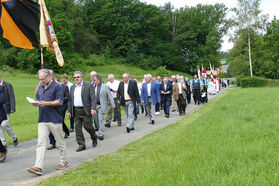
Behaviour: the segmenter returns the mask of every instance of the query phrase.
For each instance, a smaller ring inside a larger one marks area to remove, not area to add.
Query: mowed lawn
[[[38,109],[27,102],[26,97],[31,97],[35,99],[35,95],[34,90],[38,83],[38,79],[37,75],[31,75],[23,73],[17,71],[12,74],[4,72],[1,72],[3,80],[8,82],[12,84],[14,89],[16,101],[16,112],[13,114],[11,114],[10,125],[11,125],[19,140],[21,142],[28,140],[33,139],[37,137],[37,129]],[[11,138],[6,133],[6,137],[9,144],[12,144]]]
[[[178,122],[163,129],[153,133],[122,148],[118,151],[114,153],[98,157],[91,162],[87,162],[78,168],[60,176],[54,177],[39,184],[46,185],[195,185],[199,186],[210,185],[279,185],[279,93],[279,88],[256,88],[246,89],[236,88],[225,92],[199,110]]]

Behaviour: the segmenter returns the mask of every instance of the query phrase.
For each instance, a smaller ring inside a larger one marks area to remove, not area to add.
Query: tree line
[[[235,26],[236,30],[233,38],[234,42],[234,46],[231,50],[229,54],[228,60],[229,64],[229,71],[234,77],[241,76],[253,76],[251,75],[260,76],[266,78],[279,79],[279,21],[275,17],[270,21],[268,21],[269,16],[262,14],[260,7],[261,0],[238,0],[238,6],[232,10],[237,14],[234,18],[234,22],[231,26]]]
[[[205,5],[200,4],[195,7],[187,7],[176,9],[169,3],[162,7],[151,5],[134,0],[45,0],[46,4],[53,23],[54,27],[65,61],[65,65],[62,69],[57,66],[54,54],[44,52],[45,64],[45,68],[51,68],[59,72],[63,72],[73,70],[77,64],[83,64],[90,59],[90,55],[104,55],[110,58],[117,59],[123,63],[137,65],[143,68],[150,69],[154,69],[164,65],[168,69],[181,71],[189,73],[195,73],[197,65],[208,67],[210,61],[213,66],[219,66],[220,64],[222,38],[227,31],[230,25],[230,20],[225,18],[229,10],[223,4]],[[19,49],[11,46],[5,39],[0,38],[0,66],[6,65],[33,72],[40,68],[40,49],[31,50]]]

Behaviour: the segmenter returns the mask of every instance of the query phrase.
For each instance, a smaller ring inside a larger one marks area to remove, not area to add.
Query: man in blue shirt
[[[42,169],[44,165],[44,158],[47,142],[48,136],[50,132],[54,135],[58,147],[60,151],[60,162],[56,168],[56,169],[60,170],[65,168],[69,165],[65,157],[66,153],[66,146],[62,130],[62,126],[63,118],[60,112],[62,108],[63,102],[63,96],[62,87],[52,79],[51,79],[49,70],[43,69],[38,71],[40,82],[36,96],[38,103],[33,106],[39,106],[38,133],[38,142],[36,152],[36,159],[35,166],[31,168],[27,168],[27,172],[28,171],[33,174],[42,175]]]

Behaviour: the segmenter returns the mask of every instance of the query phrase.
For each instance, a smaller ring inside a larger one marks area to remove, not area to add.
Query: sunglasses
[[[79,76],[75,77],[73,78],[75,79],[79,79],[81,77]]]

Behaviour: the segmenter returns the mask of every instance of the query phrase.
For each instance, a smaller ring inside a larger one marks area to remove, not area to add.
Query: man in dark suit
[[[169,82],[167,77],[165,77],[164,76],[163,81],[160,85],[161,101],[161,106],[162,104],[164,109],[165,115],[165,117],[169,118],[170,112],[170,107],[172,99],[172,95],[173,89],[171,83]]]
[[[189,76],[185,76],[184,83],[185,81],[186,89],[186,94],[187,104],[190,104],[191,102],[191,83],[188,77]]]
[[[74,74],[75,83],[76,84],[71,87],[70,92],[70,96],[68,110],[68,116],[69,118],[73,117],[74,119],[75,124],[76,140],[79,146],[79,148],[75,150],[78,152],[82,151],[86,149],[85,143],[85,139],[82,131],[82,127],[83,125],[85,129],[90,135],[92,140],[92,144],[93,148],[97,146],[97,136],[96,136],[92,121],[92,115],[96,115],[96,101],[93,92],[93,86],[89,83],[84,82],[83,79],[82,73],[78,71],[77,70]]]
[[[131,80],[129,75],[126,73],[124,73],[123,76],[123,81],[121,82],[120,83],[118,88],[117,95],[118,104],[121,104],[121,106],[124,106],[127,117],[127,120],[126,129],[128,133],[132,130],[134,130],[134,108],[136,105],[137,102],[139,107],[140,105],[140,98],[137,83],[135,80]]]
[[[5,88],[4,86],[0,86],[0,125],[1,125],[3,121],[7,119],[7,117],[4,107],[4,103],[5,105],[7,98],[6,100]],[[3,162],[6,158],[7,150],[0,140],[0,162]]]
[[[9,125],[10,118],[10,114],[16,113],[15,112],[15,97],[13,87],[10,83],[7,82],[2,80],[1,75],[0,76],[0,85],[4,86],[7,99],[5,104],[4,105],[5,111],[7,115],[7,119],[4,121],[3,121],[1,126],[0,127],[0,138],[4,146],[7,146],[7,141],[5,135],[5,130],[7,133],[11,138],[13,140],[14,146],[18,145],[18,140],[10,124]]]

